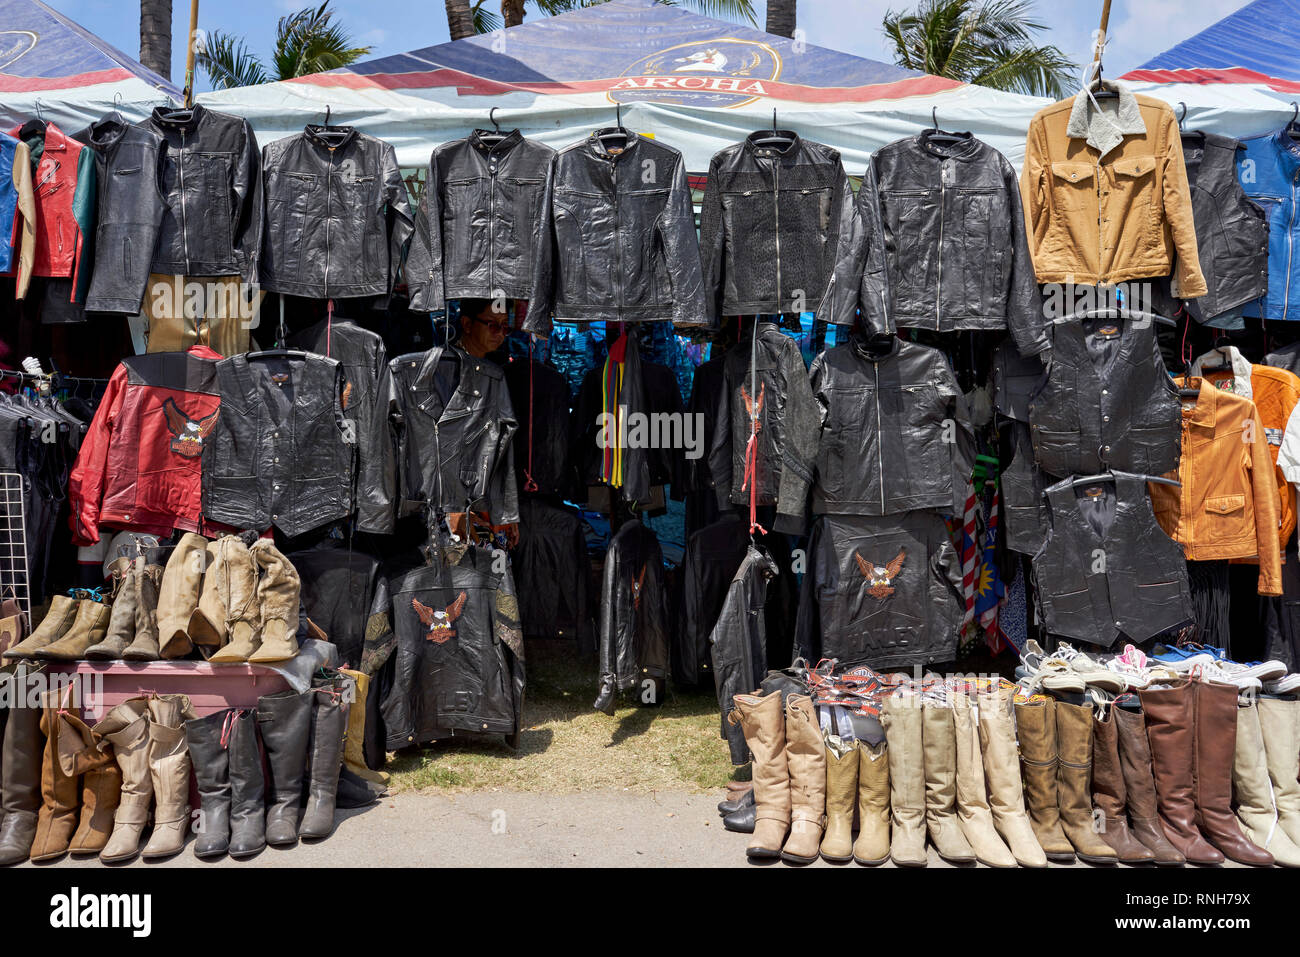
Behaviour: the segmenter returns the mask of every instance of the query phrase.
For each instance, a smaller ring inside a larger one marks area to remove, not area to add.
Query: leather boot
[[[900,697],[895,695],[884,699],[881,721],[885,729],[889,767],[891,829],[890,858],[899,867],[925,867],[928,862],[926,850],[926,778],[924,764],[922,703],[919,697]]]
[[[257,726],[265,748],[269,773],[267,783],[270,799],[266,814],[265,841],[272,846],[292,846],[298,842],[298,817],[302,804],[303,785],[312,725],[312,710],[315,694],[310,690],[301,694],[291,690],[258,698]]]
[[[1057,787],[1061,824],[1078,857],[1088,863],[1114,865],[1118,859],[1114,849],[1101,838],[1094,822],[1090,782],[1092,758],[1092,709],[1090,705],[1076,705],[1057,700],[1056,705],[1058,762]]]
[[[29,665],[12,666],[5,678],[8,687],[3,689],[11,703],[6,723],[0,767],[4,815],[0,825],[0,867],[27,861],[35,838],[39,813],[42,807],[42,758],[44,747],[44,737],[41,727],[43,712],[29,697],[31,675],[35,673]]]
[[[228,642],[210,656],[210,661],[223,663],[248,661],[259,648],[262,640],[262,612],[258,597],[258,571],[253,552],[238,537],[228,536],[222,540],[218,558],[222,577],[228,590],[226,600],[228,606],[225,612],[229,630]]]
[[[361,672],[348,669],[340,669],[340,673],[351,678],[354,683],[353,699],[348,710],[348,721],[344,752],[344,768],[376,789],[376,798],[389,786],[389,775],[385,772],[372,770],[366,764],[364,754],[364,739],[366,715],[366,704],[369,692],[370,676]],[[742,791],[749,792],[752,802],[752,782],[733,782],[728,785],[728,793]],[[731,784],[739,785],[733,789]]]
[[[1182,866],[1186,863],[1183,854],[1168,840],[1159,819],[1153,771],[1153,764],[1143,714],[1122,708],[1112,708],[1112,719],[1116,724],[1120,757],[1131,831],[1135,838],[1153,852],[1154,863],[1158,866]]]
[[[926,700],[922,708],[923,720],[924,775],[927,831],[940,857],[951,863],[971,863],[977,859],[959,824],[956,811],[957,752],[953,708]]]
[[[1014,703],[1018,741],[1023,767],[1024,791],[1031,826],[1036,839],[1050,862],[1071,863],[1075,861],[1075,852],[1061,825],[1057,784],[1058,752],[1055,699],[1047,698]]]
[[[24,637],[24,619],[21,613],[0,618],[0,658],[10,649],[20,644]]]
[[[137,598],[135,612],[135,638],[122,654],[123,660],[154,661],[161,657],[158,611],[164,567],[142,560],[133,567]]]
[[[953,713],[957,763],[956,791],[958,824],[979,861],[987,866],[1003,868],[1016,867],[1016,860],[998,834],[988,801],[979,734],[974,718],[969,697],[963,693],[953,697]]]
[[[727,720],[741,725],[749,749],[753,757],[753,779],[756,810],[753,836],[746,850],[747,857],[754,859],[769,859],[779,857],[790,826],[791,816],[790,778],[786,755],[785,719],[780,692],[763,696],[746,694],[733,696],[735,708]]]
[[[1092,784],[1093,799],[1096,809],[1101,813],[1102,839],[1113,848],[1120,862],[1131,865],[1153,863],[1156,855],[1138,840],[1129,830],[1126,814],[1127,796],[1119,754],[1117,725],[1114,719],[1114,707],[1108,707],[1094,717]]]
[[[229,726],[234,711],[227,710],[186,721],[184,727],[186,742],[197,782],[200,801],[200,811],[195,827],[196,837],[194,851],[196,858],[205,859],[225,855],[230,846],[232,791],[227,747]]]
[[[821,858],[834,863],[845,863],[853,857],[853,823],[855,802],[858,796],[859,750],[855,741],[847,745],[836,735],[828,735],[825,744],[826,782],[826,827],[820,850]]]
[[[54,860],[66,854],[78,823],[78,777],[65,773],[59,758],[59,737],[61,725],[58,719],[59,691],[46,691],[41,694],[42,705],[41,730],[45,737],[41,766],[41,786],[43,801],[39,812],[35,837],[31,848],[30,859],[35,862]]]
[[[309,840],[321,840],[331,835],[334,828],[338,784],[348,718],[348,706],[343,700],[342,689],[338,682],[325,680],[312,689],[315,699],[312,715],[312,728],[308,776],[309,786],[305,810],[299,832],[301,838]]]
[[[250,550],[261,575],[257,585],[257,598],[260,609],[262,627],[260,644],[247,660],[254,663],[271,663],[292,659],[298,652],[297,634],[300,599],[300,577],[292,564],[268,539],[259,539]]]
[[[874,748],[859,739],[857,743],[859,762],[857,797],[858,801],[859,831],[852,848],[853,858],[859,864],[870,866],[878,865],[889,859],[891,846],[890,827],[890,782],[888,748],[885,742]]]
[[[27,638],[4,653],[4,658],[17,660],[33,658],[36,650],[43,648],[61,638],[73,625],[81,604],[80,600],[64,595],[55,595],[52,600],[49,610],[40,624]]]
[[[1257,706],[1253,701],[1246,706],[1238,706],[1233,775],[1233,786],[1238,806],[1237,816],[1246,834],[1252,842],[1272,855],[1277,864],[1286,867],[1300,867],[1300,848],[1293,843],[1275,816],[1275,800],[1267,766],[1266,749]]]
[[[224,645],[228,639],[227,622],[231,617],[229,566],[223,559],[223,554],[228,548],[228,542],[233,542],[246,551],[246,547],[237,536],[227,535],[207,544],[205,560],[205,570],[197,606],[190,618],[187,629],[190,639],[199,649],[205,658],[211,659],[212,654]]]
[[[135,610],[137,598],[136,581],[133,570],[134,562],[126,556],[115,559],[109,569],[114,583],[112,603],[108,627],[104,639],[86,649],[83,656],[87,660],[120,660],[123,652],[135,636]],[[143,558],[137,558],[136,562],[142,562]]]
[[[786,753],[791,795],[791,830],[782,850],[781,859],[789,863],[800,864],[811,863],[817,859],[825,820],[825,796],[826,770],[824,745],[814,706],[809,696],[792,694],[786,696],[785,720],[786,732]]]
[[[231,791],[231,835],[229,849],[230,856],[236,858],[250,857],[265,849],[265,791],[261,755],[258,747],[256,713],[251,709],[233,709],[228,738],[228,756]]]
[[[1024,867],[1038,868],[1047,867],[1047,858],[1037,840],[1026,810],[1013,723],[1013,693],[1009,690],[998,690],[978,695],[978,731],[991,812],[995,826],[1017,863]]]
[[[103,640],[106,634],[111,614],[110,606],[102,602],[86,598],[80,604],[72,626],[57,640],[33,652],[33,657],[38,659],[72,661],[82,659],[87,649]]]
[[[79,822],[68,849],[71,854],[98,854],[106,843],[112,830],[112,818],[120,799],[121,777],[111,746],[97,738],[93,731],[74,711],[56,710],[59,767],[65,776],[80,780],[81,809]]]
[[[92,729],[95,734],[112,745],[123,779],[120,802],[115,815],[112,833],[100,856],[100,860],[108,863],[132,859],[138,852],[141,835],[148,821],[153,794],[153,786],[149,763],[149,748],[150,744],[148,699],[141,697],[129,699],[116,706]]]
[[[202,579],[206,569],[208,541],[202,536],[194,533],[186,533],[175,547],[162,575],[158,598],[157,611],[159,654],[164,659],[180,658],[190,653],[194,648],[188,634],[189,622],[197,606]]]
[[[1288,835],[1294,845],[1300,846],[1300,748],[1300,701],[1277,698],[1260,697],[1257,702],[1269,772],[1277,807],[1278,827]]]
[[[723,816],[723,823],[726,830],[734,832],[752,834],[755,828],[757,810],[752,790],[743,793],[743,797],[739,799],[737,808]]]
[[[1195,736],[1193,685],[1184,680],[1163,686],[1139,690],[1151,755],[1159,818],[1167,838],[1189,863],[1202,865],[1223,864],[1224,856],[1207,842],[1197,827],[1194,787]]]
[[[727,798],[717,804],[719,814],[724,816],[733,813],[744,806],[753,804],[753,796],[752,787],[741,790],[727,789]],[[348,746],[351,746],[353,730],[350,724],[348,732]],[[351,768],[351,762],[347,761],[347,766]]]
[[[1195,686],[1196,760],[1194,776],[1197,825],[1208,841],[1228,858],[1239,863],[1257,866],[1272,866],[1275,862],[1273,856],[1247,839],[1231,809],[1232,794],[1231,783],[1235,750],[1238,689],[1234,686],[1212,682],[1197,682]]]
[[[143,859],[154,859],[172,856],[183,848],[188,828],[190,811],[189,786],[191,760],[185,737],[184,722],[195,717],[190,700],[186,695],[170,694],[149,698],[150,729],[149,762],[155,800],[153,831],[142,853]]]

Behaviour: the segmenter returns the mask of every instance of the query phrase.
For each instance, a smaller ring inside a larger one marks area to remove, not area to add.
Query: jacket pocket
[[[1194,541],[1210,546],[1232,543],[1242,538],[1247,531],[1245,519],[1245,507],[1246,497],[1244,493],[1225,495],[1207,498],[1205,502],[1203,520],[1203,529],[1199,530],[1193,527]]]
[[[1093,165],[1088,163],[1074,162],[1055,162],[1051,164],[1052,170],[1052,188],[1051,192],[1053,203],[1058,211],[1070,213],[1083,212],[1096,195],[1096,185]]]
[[[1153,246],[1162,242],[1161,216],[1162,204],[1155,201],[1155,174],[1156,158],[1152,155],[1140,155],[1116,160],[1113,166],[1116,191],[1119,195],[1120,203],[1118,211],[1130,228],[1138,232],[1139,249]]]
[[[1206,500],[1205,508],[1208,514],[1225,515],[1241,510],[1245,503],[1245,498],[1244,494],[1232,494],[1210,498]]]

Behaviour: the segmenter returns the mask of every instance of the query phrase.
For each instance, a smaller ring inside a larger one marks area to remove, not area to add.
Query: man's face
[[[501,348],[508,330],[507,316],[495,312],[490,309],[486,309],[476,316],[463,317],[462,321],[464,329],[464,349],[471,354],[482,357]]]

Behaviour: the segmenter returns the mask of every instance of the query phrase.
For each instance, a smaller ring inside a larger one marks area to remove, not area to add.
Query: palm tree
[[[887,11],[883,23],[884,32],[893,43],[895,63],[908,68],[1005,91],[1064,98],[1077,66],[1056,46],[1034,44],[1032,35],[1047,28],[1030,18],[1031,0],[921,0],[914,13]]]
[[[526,0],[499,0],[500,17],[484,6],[490,0],[445,0],[450,34],[453,40],[479,33],[488,33],[504,27],[518,26],[524,22]],[[752,24],[756,23],[752,0],[658,0],[668,4],[680,3],[700,13],[731,19],[744,19]],[[535,0],[538,11],[547,17],[603,3],[608,0]],[[790,28],[792,33],[794,0],[776,0],[791,8]],[[473,23],[474,31],[466,29],[469,23]]]
[[[766,15],[766,33],[792,38],[794,34],[796,23],[796,0],[767,0]]]
[[[353,39],[333,21],[334,12],[328,9],[329,0],[325,0],[318,8],[307,8],[279,19],[270,69],[248,50],[245,39],[215,30],[209,34],[204,48],[196,53],[196,63],[205,70],[214,89],[231,88],[293,78],[338,68],[354,62],[370,52],[370,47],[353,46]]]
[[[170,80],[172,15],[172,0],[140,0],[140,51],[139,58],[141,63],[165,79]]]

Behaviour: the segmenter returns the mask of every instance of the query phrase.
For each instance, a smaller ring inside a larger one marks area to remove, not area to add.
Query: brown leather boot
[[[1092,789],[1095,806],[1102,815],[1102,839],[1114,849],[1121,864],[1154,864],[1155,854],[1130,832],[1126,815],[1127,797],[1118,749],[1118,736],[1113,707],[1108,707],[1095,716],[1093,730],[1094,742],[1092,776]]]
[[[29,664],[13,664],[0,671],[0,679],[6,682],[5,692],[22,705],[10,708],[5,724],[0,769],[0,804],[4,811],[0,826],[0,867],[28,861],[35,836],[39,814],[42,804],[42,758],[45,742],[41,727],[44,711],[38,706],[28,706],[33,672]]]
[[[1137,840],[1152,851],[1156,866],[1183,866],[1186,862],[1184,856],[1167,838],[1158,816],[1152,757],[1143,714],[1122,708],[1112,708],[1112,715],[1116,726],[1131,832]]]
[[[785,719],[787,764],[789,771],[791,803],[791,831],[782,849],[781,858],[788,863],[807,864],[817,860],[825,818],[826,766],[823,740],[815,709],[809,696],[792,694],[786,696]]]
[[[1116,864],[1117,856],[1113,848],[1100,837],[1094,824],[1090,784],[1092,757],[1092,709],[1090,705],[1075,705],[1057,700],[1056,705],[1058,754],[1057,787],[1062,828],[1080,859],[1093,864]]]
[[[189,622],[198,604],[201,583],[206,570],[207,540],[196,533],[186,533],[176,545],[163,573],[159,590],[157,610],[159,653],[164,660],[182,657],[192,651],[193,645],[188,634]]]
[[[164,574],[164,567],[154,564],[149,564],[146,559],[141,559],[133,568],[137,599],[135,607],[135,638],[122,654],[124,660],[155,661],[161,657],[158,612],[162,578]]]
[[[1197,827],[1194,787],[1195,733],[1193,685],[1184,680],[1164,686],[1139,690],[1150,748],[1159,817],[1167,838],[1189,863],[1201,865],[1222,864],[1224,855],[1207,842]]]
[[[136,562],[142,562],[144,558],[131,559],[125,556],[117,559],[111,564],[111,573],[114,584],[114,594],[107,631],[103,640],[87,648],[83,655],[86,660],[120,660],[124,651],[131,643],[135,635],[135,614],[137,599],[137,588],[133,567]]]
[[[98,854],[107,842],[112,829],[113,815],[119,802],[122,778],[110,745],[99,740],[90,727],[71,710],[62,710],[57,715],[58,727],[58,758],[63,774],[80,780],[81,807],[79,824],[69,847],[70,854]]]
[[[1195,789],[1196,823],[1209,842],[1232,861],[1255,866],[1274,866],[1274,857],[1246,837],[1232,811],[1232,772],[1235,754],[1238,689],[1234,685],[1198,681],[1195,685],[1196,759],[1194,778]]]
[[[52,643],[62,637],[72,626],[76,618],[80,605],[80,600],[64,595],[56,595],[52,600],[49,610],[40,624],[27,638],[4,653],[4,659],[29,659],[34,657],[34,652]]]
[[[67,852],[77,825],[78,795],[78,780],[76,776],[65,774],[58,758],[61,724],[58,719],[59,691],[46,691],[41,694],[42,711],[41,728],[46,737],[41,767],[41,786],[43,802],[38,815],[36,832],[29,858],[36,862],[56,859]]]
[[[767,859],[779,857],[790,826],[791,814],[790,778],[786,752],[785,718],[780,692],[762,696],[746,694],[734,696],[735,709],[729,719],[740,724],[744,732],[747,746],[753,756],[753,789],[756,809],[754,833],[746,851],[748,858]]]
[[[1055,700],[1048,698],[1043,700],[1032,699],[1014,704],[1020,753],[1023,765],[1024,790],[1031,826],[1038,843],[1049,860],[1061,863],[1074,863],[1075,853],[1061,826],[1057,788],[1057,770],[1058,760]]]

